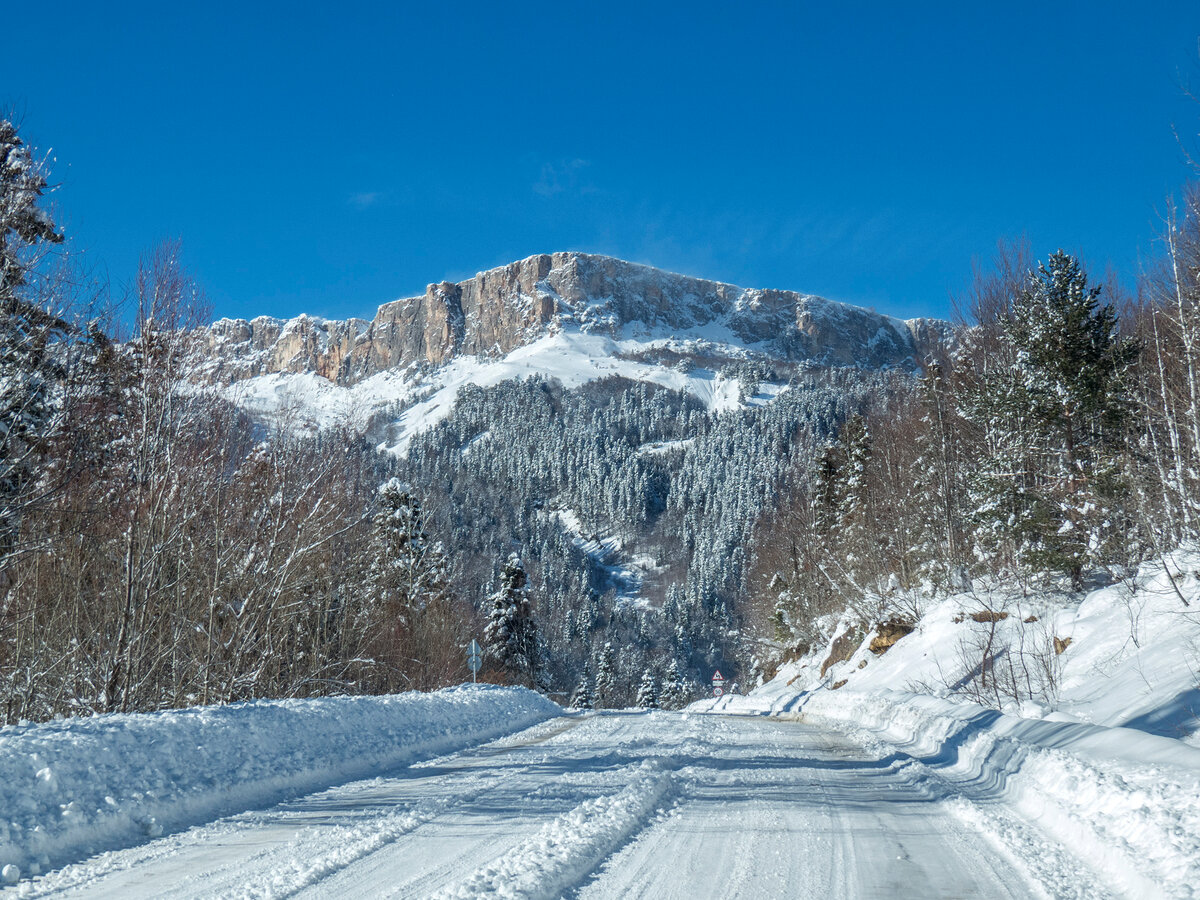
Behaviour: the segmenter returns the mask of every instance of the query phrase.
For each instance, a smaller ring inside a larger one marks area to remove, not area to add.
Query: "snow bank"
[[[374,776],[390,768],[519,730],[561,713],[559,706],[526,689],[480,685],[458,687],[429,694],[267,701],[148,714],[111,715],[0,729],[0,869],[10,881],[106,849],[134,844],[159,834],[351,780]]]
[[[988,703],[1003,702],[1003,712],[1113,726],[1122,725],[1200,746],[1200,548],[1183,548],[1161,559],[1145,562],[1131,578],[1080,595],[1050,588],[1023,591],[1011,584],[977,585],[974,590],[935,600],[914,600],[908,605],[924,607],[915,630],[879,656],[868,649],[874,630],[865,630],[859,647],[845,659],[820,672],[835,637],[845,630],[850,616],[830,628],[830,641],[803,658],[782,667],[774,681],[757,689],[755,695],[788,698],[803,690],[822,690],[844,680],[848,691],[898,690],[971,701],[990,695]],[[979,643],[989,632],[994,635],[995,672],[1002,677],[1013,660],[1019,671],[1033,675],[1022,700],[984,690],[973,693],[980,663]],[[973,621],[972,613],[994,609],[1006,618],[999,622]]]

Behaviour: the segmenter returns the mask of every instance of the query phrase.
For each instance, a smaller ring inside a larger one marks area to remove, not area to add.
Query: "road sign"
[[[720,671],[716,670],[712,676],[713,696],[716,697],[720,697],[724,694],[723,687],[726,680]]]
[[[473,639],[467,651],[467,663],[472,672],[472,679],[475,683],[477,673],[482,665],[483,658],[482,649],[476,640]]]
[[[724,692],[722,688],[715,685],[713,689],[713,694],[714,698],[718,698],[722,696]]]

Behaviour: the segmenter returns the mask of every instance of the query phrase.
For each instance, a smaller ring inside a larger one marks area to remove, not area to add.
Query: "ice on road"
[[[1075,864],[1052,841],[1010,813],[988,787],[947,782],[902,753],[865,749],[839,734],[798,721],[746,716],[625,712],[556,718],[508,738],[262,810],[251,811],[131,848],[100,855],[21,884],[20,894],[104,897],[575,897],[579,898],[948,897],[1105,896],[1089,871]],[[1035,859],[1054,859],[1055,866],[1038,866]]]

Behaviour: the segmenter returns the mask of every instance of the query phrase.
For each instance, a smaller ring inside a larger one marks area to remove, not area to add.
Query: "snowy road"
[[[847,739],[799,721],[675,713],[609,713],[555,719],[506,739],[259,811],[249,812],[60,869],[20,886],[22,895],[213,897],[455,897],[500,896],[603,898],[632,897],[910,897],[1105,896],[1092,876],[1049,840],[1003,808],[991,785],[946,782],[909,757],[866,750]]]

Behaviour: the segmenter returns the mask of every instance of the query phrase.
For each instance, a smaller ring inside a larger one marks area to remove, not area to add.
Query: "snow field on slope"
[[[923,609],[915,629],[880,656],[869,651],[870,632],[849,658],[820,671],[834,638],[848,627],[849,617],[829,627],[830,641],[803,658],[781,668],[773,682],[756,690],[757,696],[794,696],[798,691],[826,689],[844,679],[849,690],[900,690],[961,700],[963,687],[978,673],[978,642],[992,632],[996,670],[1004,673],[1009,655],[1018,661],[1018,669],[1032,669],[1039,697],[1019,703],[1003,695],[1004,711],[1027,717],[1125,726],[1184,741],[1200,748],[1200,548],[1184,548],[1141,566],[1131,577],[1081,596],[1050,589],[1022,591],[1010,584],[977,584],[973,590],[938,599],[913,597],[910,603]],[[994,623],[972,621],[971,614],[990,610],[1008,616]],[[1047,669],[1053,671],[1053,684],[1039,674]],[[1068,643],[1056,654],[1054,638]]]
[[[27,875],[106,849],[136,844],[169,831],[384,771],[412,761],[518,730],[562,713],[554,703],[529,690],[479,685],[458,687],[429,694],[266,701],[147,714],[109,715],[0,729],[0,867],[10,866]]]
[[[741,390],[738,380],[702,367],[685,372],[672,367],[634,361],[626,355],[653,347],[655,342],[617,341],[609,337],[570,330],[552,333],[512,351],[503,358],[492,360],[481,357],[458,357],[440,368],[430,377],[428,388],[432,393],[403,412],[396,424],[396,431],[380,449],[403,455],[415,434],[435,425],[450,414],[460,389],[468,383],[487,388],[512,379],[540,375],[556,378],[568,389],[610,376],[620,376],[692,394],[714,413],[741,407]],[[750,403],[760,405],[774,399],[784,388],[777,385],[765,385]],[[722,346],[722,351],[732,357],[746,352],[740,347]],[[373,379],[369,379],[349,390],[367,394]]]
[[[743,399],[739,380],[699,366],[687,372],[669,366],[637,361],[628,357],[666,346],[676,350],[712,352],[732,360],[747,356],[747,350],[736,343],[715,344],[707,339],[621,340],[571,329],[550,333],[495,360],[485,357],[458,357],[424,377],[411,368],[384,371],[344,388],[314,373],[283,372],[243,379],[223,389],[226,398],[254,413],[289,425],[320,429],[346,423],[362,429],[375,413],[393,404],[407,405],[379,449],[404,454],[414,435],[437,424],[451,413],[460,389],[469,384],[487,388],[513,379],[539,375],[556,378],[568,389],[610,376],[619,376],[691,394],[714,413],[767,404],[788,388],[785,384],[763,383],[754,396]]]

